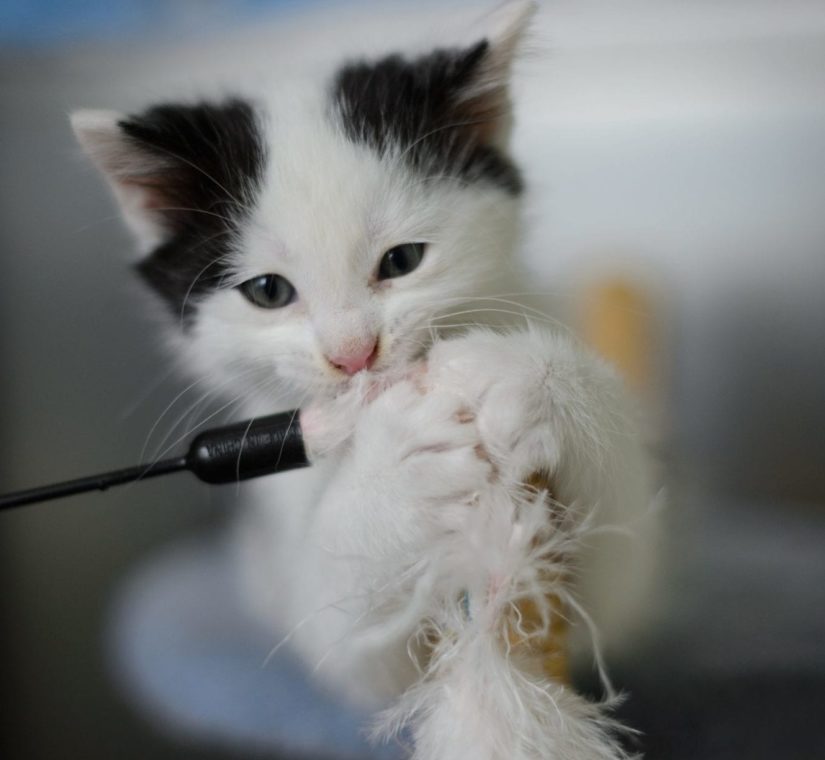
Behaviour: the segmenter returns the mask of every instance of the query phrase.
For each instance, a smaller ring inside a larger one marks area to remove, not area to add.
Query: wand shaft
[[[59,483],[44,486],[0,496],[0,511],[48,500],[96,490],[105,490],[112,486],[146,479],[188,469],[201,480],[211,484],[230,483],[305,466],[309,464],[304,447],[298,411],[289,411],[202,432],[192,441],[186,455]]]
[[[0,510],[10,509],[42,501],[54,499],[96,490],[105,491],[110,487],[128,482],[150,478],[186,469],[187,465],[185,456],[172,459],[164,460],[151,465],[140,465],[100,474],[30,489],[6,495],[0,496]]]

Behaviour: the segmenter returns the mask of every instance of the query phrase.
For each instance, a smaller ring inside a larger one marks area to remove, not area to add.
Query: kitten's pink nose
[[[349,344],[346,349],[332,356],[327,357],[328,361],[335,367],[349,375],[353,375],[358,372],[372,366],[377,358],[378,350],[378,344],[377,339],[372,339],[364,343]]]

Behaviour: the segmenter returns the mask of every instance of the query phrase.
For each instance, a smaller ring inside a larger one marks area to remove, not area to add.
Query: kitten
[[[507,152],[510,123],[509,81],[512,63],[534,8],[531,2],[510,2],[485,19],[486,33],[470,45],[421,54],[347,63],[314,89],[280,87],[214,102],[156,105],[135,116],[83,110],[71,118],[78,138],[107,179],[140,246],[139,274],[163,300],[170,316],[169,338],[186,371],[233,396],[243,395],[249,417],[299,407],[314,467],[252,482],[245,490],[251,506],[238,532],[249,603],[275,631],[296,632],[289,642],[325,682],[352,701],[382,709],[385,734],[410,722],[417,758],[624,758],[601,711],[542,673],[539,653],[511,642],[510,631],[530,640],[544,636],[557,615],[548,598],[580,609],[568,586],[576,568],[616,559],[592,534],[589,557],[581,544],[594,522],[620,522],[645,501],[640,455],[614,373],[567,338],[536,329],[462,330],[499,296],[526,289],[512,256],[518,243],[523,179]],[[539,610],[537,630],[521,629],[512,611],[527,599]],[[525,481],[536,472],[543,476],[533,488]]]

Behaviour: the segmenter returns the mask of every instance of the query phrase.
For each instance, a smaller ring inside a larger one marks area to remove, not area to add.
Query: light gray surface
[[[0,349],[0,471],[4,491],[136,463],[149,428],[171,398],[176,385],[168,383],[141,401],[147,385],[164,370],[155,334],[147,326],[129,286],[131,275],[122,252],[129,244],[114,218],[105,190],[78,155],[65,117],[70,105],[84,99],[65,58],[0,60],[0,255],[2,259]],[[185,757],[185,750],[155,736],[124,709],[111,686],[101,656],[101,621],[120,575],[145,550],[194,523],[215,515],[212,492],[183,475],[103,494],[89,495],[3,515],[0,519],[2,644],[2,698],[4,718],[0,740],[9,743],[8,758],[102,757]]]

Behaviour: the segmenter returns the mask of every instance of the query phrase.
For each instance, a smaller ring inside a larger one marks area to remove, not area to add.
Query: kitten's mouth
[[[420,342],[411,350],[403,350],[403,341],[394,345],[395,350],[390,352],[384,347],[368,365],[353,374],[340,377],[335,385],[334,396],[341,396],[352,392],[363,395],[364,400],[370,401],[392,385],[403,380],[419,378],[423,376],[427,356],[432,346],[432,341]]]
[[[428,347],[420,347],[404,361],[386,361],[386,357],[382,356],[371,366],[349,376],[341,378],[337,386],[336,397],[353,392],[363,395],[366,401],[371,401],[385,390],[396,383],[405,380],[412,380],[417,381],[426,372],[426,358],[428,351]]]
[[[333,394],[337,398],[352,395],[361,399],[362,403],[369,404],[395,384],[404,381],[411,381],[424,392],[424,380],[427,370],[426,360],[418,359],[402,367],[384,367],[378,370],[365,370],[343,380],[338,386],[337,391]]]

